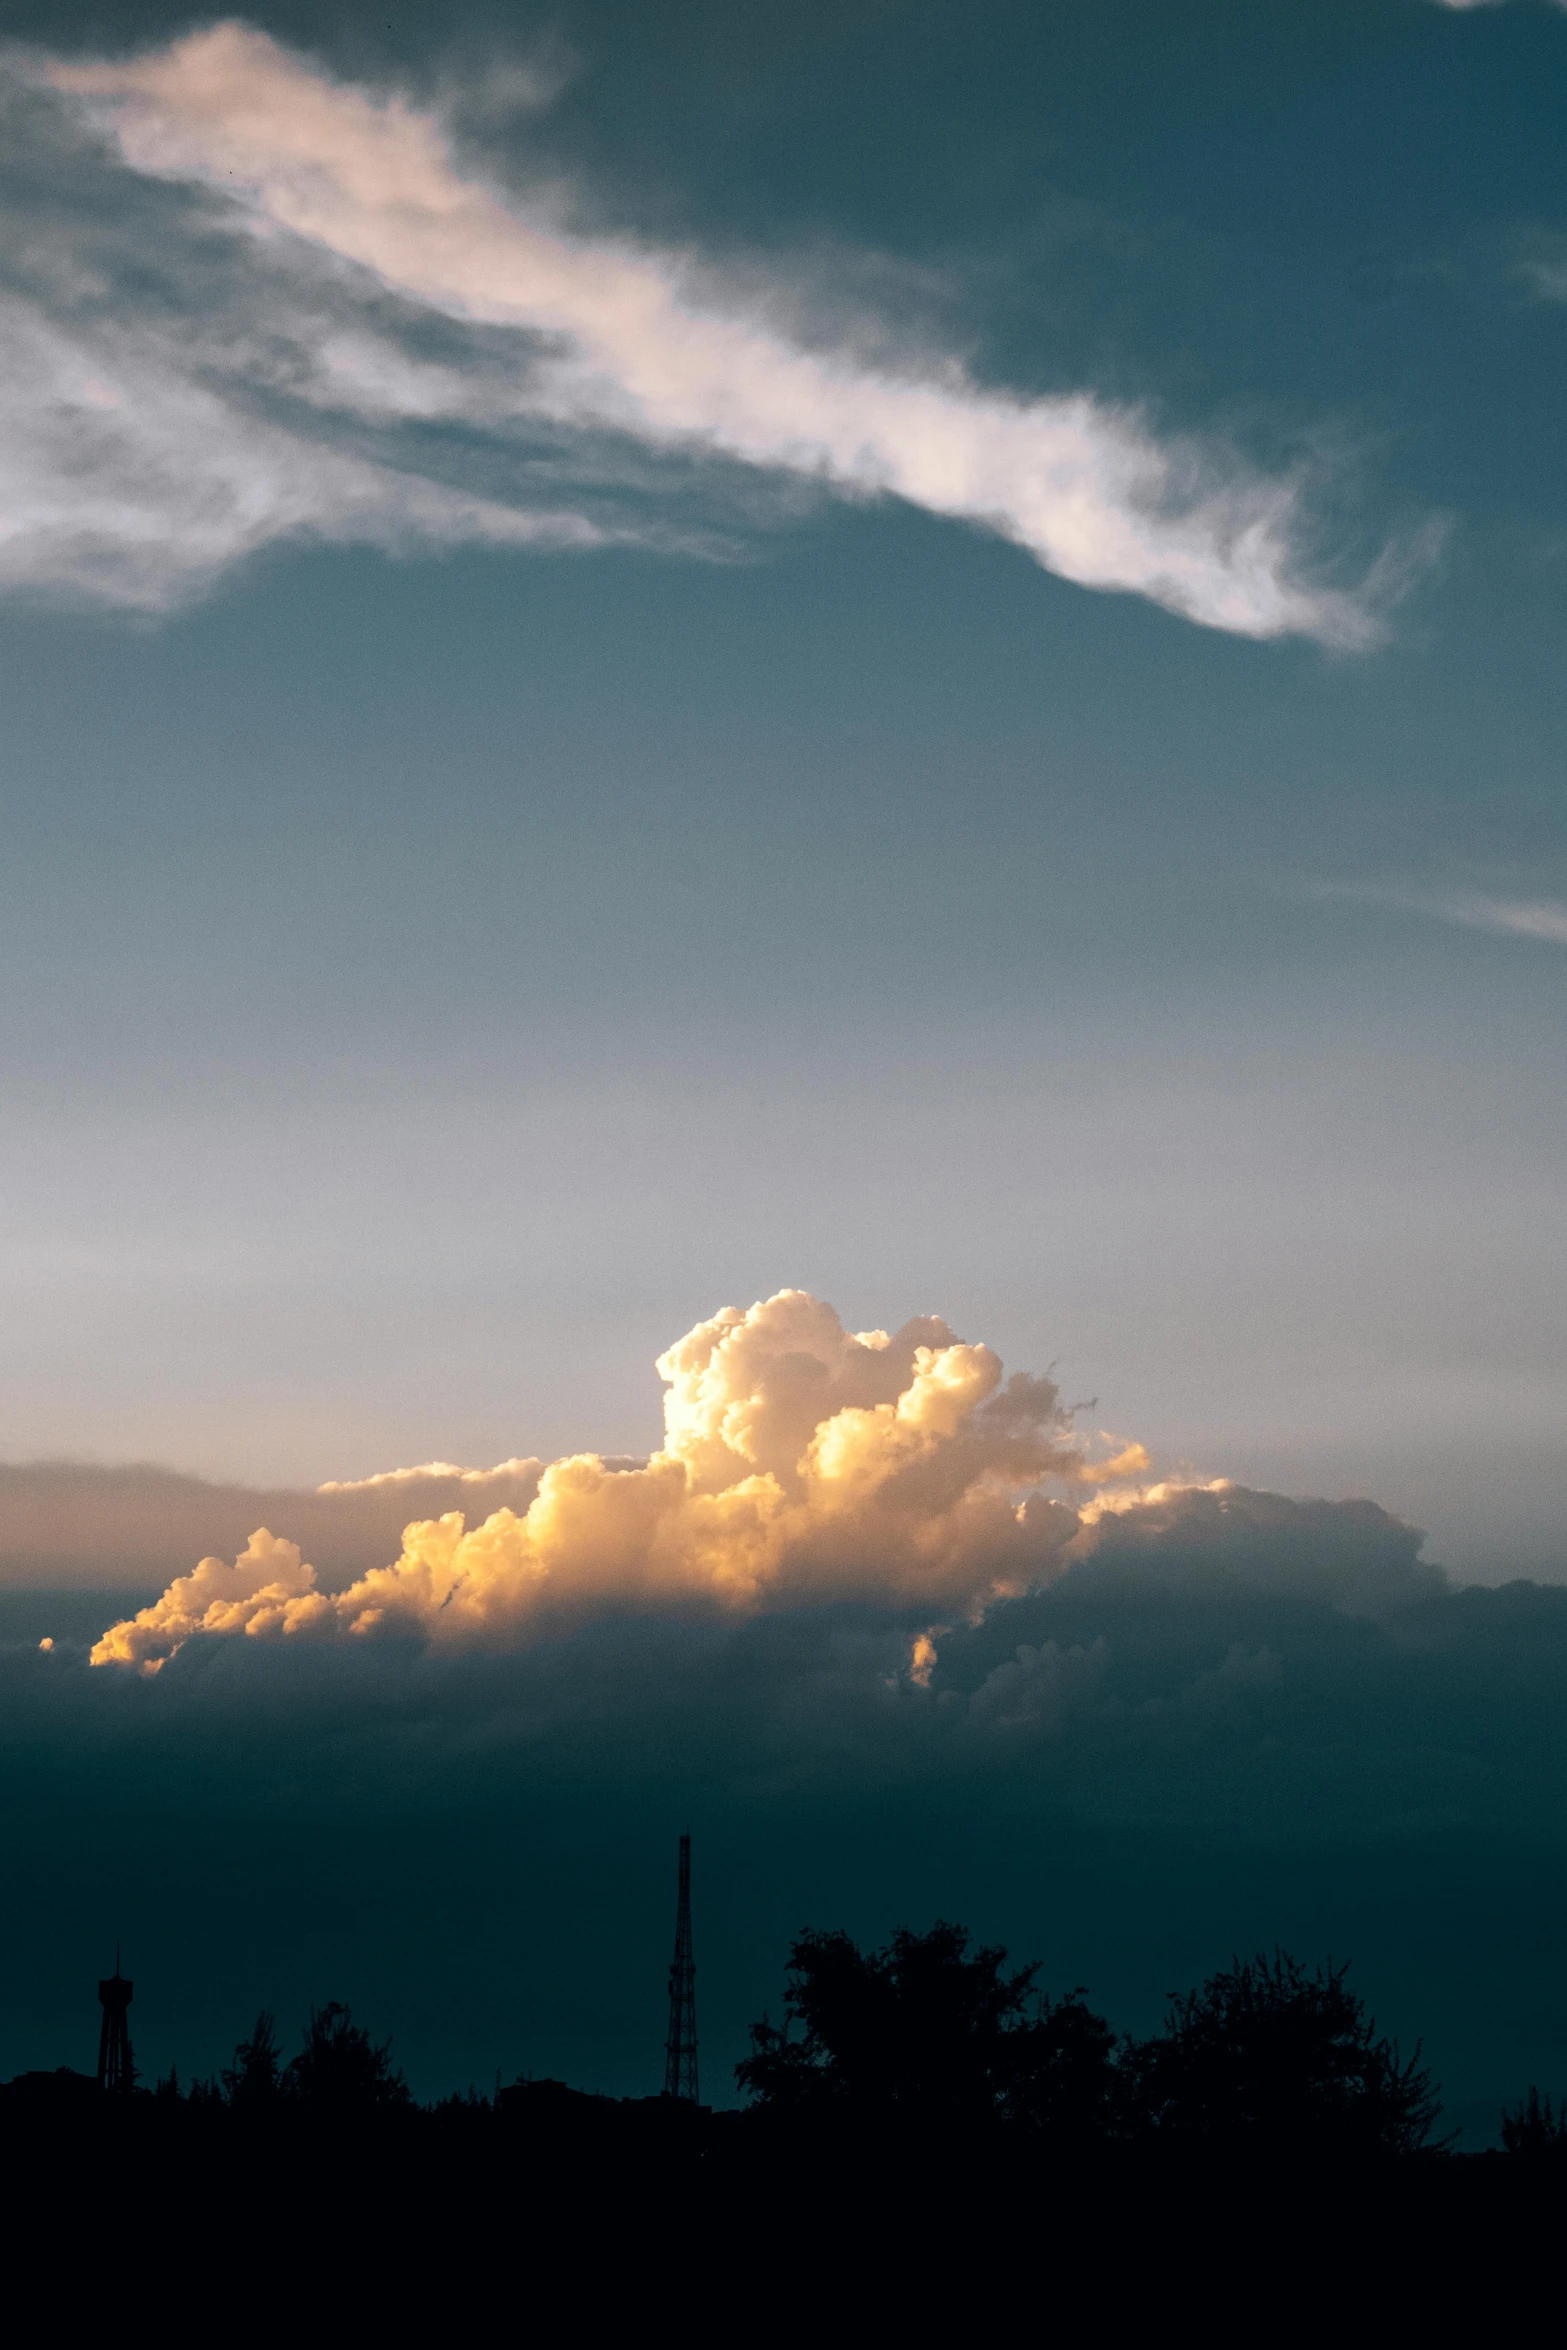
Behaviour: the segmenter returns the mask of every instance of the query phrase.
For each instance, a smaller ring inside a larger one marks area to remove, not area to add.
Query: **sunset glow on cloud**
[[[1161,1993],[1256,1951],[1353,1966],[1386,2032],[1428,2033],[1451,2129],[1478,2150],[1529,2083],[1567,2113],[1560,1991],[1567,1773],[1567,964],[1565,0],[1163,0],[654,7],[613,0],[455,0],[448,8],[11,0],[0,33],[0,610],[6,869],[0,937],[0,1713],[8,1915],[0,2115],[79,2139],[116,1937],[136,1989],[136,2132],[217,2145],[240,2034],[348,2009],[449,2123],[507,2175],[554,2113],[591,2166],[613,2100],[657,2101],[677,1839],[690,1832],[711,2142],[802,1925],[877,1947],[945,1919],[1031,1963],[1075,2103],[1071,1984],[1137,2045]],[[1023,2165],[1071,2160],[1037,2113]]]
[[[1137,1443],[1091,1460],[1050,1379],[1004,1372],[991,1348],[963,1343],[935,1316],[913,1319],[896,1332],[847,1332],[833,1308],[802,1291],[785,1291],[744,1311],[730,1307],[692,1329],[658,1359],[667,1386],[664,1446],[641,1465],[576,1454],[543,1466],[526,1507],[502,1506],[471,1525],[461,1509],[407,1524],[400,1558],[329,1592],[294,1541],[260,1528],[233,1566],[209,1556],[150,1607],[104,1632],[92,1661],[155,1670],[194,1634],[308,1638],[395,1633],[419,1635],[440,1649],[513,1648],[599,1614],[698,1607],[728,1614],[846,1600],[981,1615],[988,1604],[1045,1584],[1076,1564],[1159,1572],[1178,1582],[1195,1557],[1282,1590],[1301,1572],[1348,1609],[1374,1612],[1387,1592],[1407,1600],[1414,1578],[1442,1579],[1415,1563],[1421,1537],[1370,1503],[1303,1503],[1217,1483],[1148,1483],[1149,1457]],[[926,1632],[911,1647],[911,1677],[923,1687],[936,1653]],[[531,1478],[534,1464],[513,1461],[492,1476]]]
[[[961,1344],[936,1317],[913,1320],[896,1333],[848,1333],[831,1307],[800,1291],[786,1291],[743,1312],[729,1307],[672,1345],[657,1365],[668,1384],[665,1446],[640,1467],[615,1466],[590,1453],[551,1462],[526,1510],[502,1507],[470,1527],[457,1510],[407,1526],[400,1559],[328,1595],[295,1544],[261,1529],[233,1568],[209,1558],[139,1615],[110,1629],[94,1650],[94,1662],[156,1665],[196,1631],[274,1636],[416,1631],[442,1646],[519,1644],[537,1631],[612,1608],[711,1605],[727,1610],[851,1598],[972,1610],[1056,1573],[1081,1521],[1075,1509],[1039,1490],[1048,1479],[1080,1492],[1139,1475],[1148,1464],[1136,1445],[1103,1463],[1090,1463],[1050,1380],[1003,1372],[988,1346]]]

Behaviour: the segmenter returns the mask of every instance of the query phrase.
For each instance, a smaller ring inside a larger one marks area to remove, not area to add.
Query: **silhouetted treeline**
[[[1415,2154],[1430,2146],[1437,2110],[1428,2073],[1376,2032],[1340,1966],[1308,1970],[1284,1953],[1237,1962],[1195,1991],[1171,1997],[1163,2031],[1146,2040],[1120,2039],[1077,1989],[1054,2001],[1035,1989],[1036,1966],[1009,1971],[1004,1949],[971,1947],[963,1928],[940,1923],[924,1934],[900,1931],[883,1950],[864,1953],[843,1933],[805,1933],[791,1949],[784,2024],[753,2026],[751,2055],[738,2069],[741,2084],[761,2109],[784,2116],[969,2134],[999,2131],[1060,2150],[1115,2146],[1167,2146],[1191,2155],[1232,2150],[1374,2156]]]
[[[310,2012],[297,2050],[285,2055],[274,2016],[264,2011],[217,2075],[182,2085],[176,2074],[117,2098],[73,2071],[25,2074],[0,2089],[0,2138],[110,2129],[164,2139],[290,2139],[425,2140],[495,2161],[718,2159],[725,2165],[843,2158],[846,2149],[1060,2169],[1085,2162],[1333,2166],[1448,2161],[1430,2074],[1377,2029],[1340,1965],[1307,1967],[1283,1952],[1236,1961],[1194,1990],[1170,1996],[1162,2029],[1144,2040],[1116,2033],[1079,1987],[1052,1999],[1037,1985],[1037,1966],[1012,1967],[1003,1948],[974,1945],[963,1927],[940,1922],[924,1933],[901,1930],[881,1949],[861,1950],[845,1932],[804,1931],[790,1950],[780,2024],[761,2018],[737,2074],[745,2105],[719,2114],[656,2097],[618,2100],[531,2078],[419,2106],[391,2054],[336,2001]],[[1567,2115],[1533,2089],[1503,2121],[1504,2153],[1524,2163],[1567,2163]]]

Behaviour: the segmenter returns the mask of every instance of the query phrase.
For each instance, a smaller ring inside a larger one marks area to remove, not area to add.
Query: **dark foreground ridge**
[[[1122,2301],[1206,2258],[1294,2275],[1291,2292],[1310,2295],[1313,2273],[1392,2262],[1408,2295],[1440,2274],[1451,2291],[1504,2259],[1521,2280],[1533,2249],[1555,2243],[1567,2193],[1567,2123],[1533,2089],[1507,2118],[1503,2151],[1459,2154],[1442,2137],[1434,2088],[1418,2057],[1379,2034],[1340,1966],[1306,1967],[1284,1953],[1237,1961],[1197,1989],[1171,1998],[1162,2032],[1142,2042],[1116,2035],[1079,1989],[1051,1999],[998,1948],[975,1947],[962,1927],[941,1923],[866,1953],[842,1932],[803,1932],[791,1949],[780,2022],[760,2019],[738,2076],[746,2105],[719,2113],[674,2095],[618,2100],[540,2079],[417,2105],[391,2055],[336,2002],[312,2012],[298,2049],[287,2058],[265,2013],[214,2079],[111,2087],[71,2070],[25,2074],[0,2088],[0,2140],[14,2225],[35,2226],[104,2197],[124,2223],[140,2197],[150,2225],[205,2206],[218,2237],[244,2213],[274,2212],[294,2260],[308,2264],[372,2230],[376,2288],[426,2275],[435,2256],[423,2211],[473,2244],[527,2246],[563,2280],[574,2262],[597,2267],[601,2288],[676,2237],[701,2251],[713,2279],[784,2259],[776,2290],[882,2268],[893,2301],[912,2284],[909,2263],[961,2261],[963,2242],[1009,2247],[994,2293],[1021,2291],[1019,2259],[1121,2264],[1113,2288]]]

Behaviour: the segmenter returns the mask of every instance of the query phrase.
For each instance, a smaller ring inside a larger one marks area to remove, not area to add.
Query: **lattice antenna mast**
[[[129,2094],[134,2087],[136,2075],[128,2027],[128,2010],[133,1994],[133,1983],[121,1976],[119,1948],[117,1943],[115,1975],[99,1982],[98,1995],[103,2010],[97,2076],[100,2089],[120,2094]]]
[[[674,1954],[669,1975],[669,2023],[666,2051],[665,2095],[698,2104],[698,2051],[695,2000],[695,1969],[693,1957],[690,1894],[691,1837],[684,1833],[679,1840],[679,1884]]]

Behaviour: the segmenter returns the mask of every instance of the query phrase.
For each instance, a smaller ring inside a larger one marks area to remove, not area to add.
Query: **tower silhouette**
[[[679,1840],[679,1882],[674,1955],[669,1974],[669,2023],[666,2050],[665,2096],[698,2104],[698,2059],[690,1896],[690,1867],[691,1837],[683,1833]]]
[[[101,2027],[97,2077],[101,2090],[129,2094],[135,2083],[135,2068],[128,2030],[127,2013],[133,1994],[133,1983],[121,1976],[119,1946],[117,1942],[115,1975],[99,1982],[98,1995],[104,2012]]]

